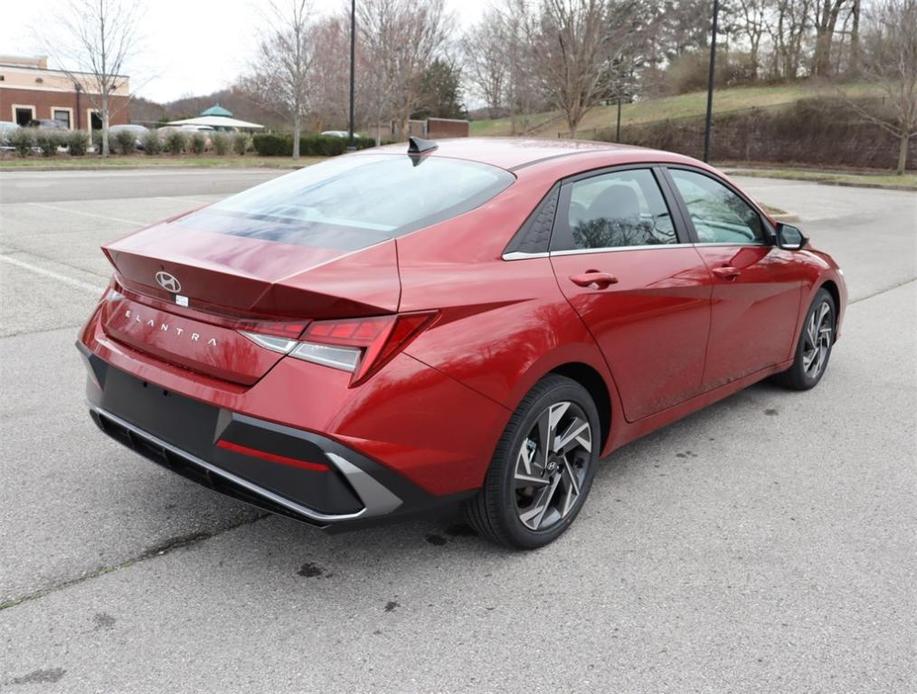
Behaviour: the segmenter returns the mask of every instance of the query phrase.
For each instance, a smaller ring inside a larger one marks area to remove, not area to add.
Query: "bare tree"
[[[444,8],[444,0],[429,0],[419,4],[411,0],[363,0],[358,6],[358,25],[366,53],[369,72],[366,77],[372,86],[376,106],[374,114],[377,124],[386,119],[397,121],[401,137],[406,137],[410,115],[418,106],[421,95],[421,83],[424,70],[442,51],[446,43],[449,18]]]
[[[506,97],[510,111],[512,134],[525,133],[529,126],[528,116],[533,112],[540,98],[542,89],[541,80],[535,68],[537,53],[536,41],[539,34],[539,19],[532,0],[503,0],[503,4],[499,8],[499,27],[505,44],[508,80]]]
[[[653,69],[657,63],[655,38],[660,22],[660,13],[653,0],[635,0],[623,3],[609,3],[608,20],[612,28],[608,44],[609,63],[606,70],[604,98],[624,101],[632,99],[636,94],[640,85],[642,73],[647,69]]]
[[[109,156],[109,127],[113,109],[113,98],[128,79],[123,73],[126,62],[136,50],[137,26],[142,7],[138,0],[71,0],[61,10],[55,19],[61,31],[50,32],[45,42],[47,51],[60,65],[62,70],[78,89],[82,91],[93,108],[98,111],[102,122],[102,156]]]
[[[860,33],[859,29],[861,16],[862,4],[861,0],[852,0],[851,15],[852,24],[850,38],[850,56],[848,66],[848,72],[855,75],[859,72],[860,60]]]
[[[541,72],[546,88],[555,104],[565,115],[571,137],[575,137],[579,125],[586,114],[609,90],[609,80],[614,73],[614,61],[622,55],[621,48],[631,23],[625,20],[632,10],[632,3],[603,0],[544,0],[538,55]]]
[[[757,78],[760,65],[760,48],[762,39],[766,31],[766,19],[770,4],[770,0],[737,0],[738,18],[736,29],[738,33],[747,39],[749,48],[749,60],[753,78]]]
[[[462,54],[466,77],[472,87],[473,92],[484,100],[489,110],[491,118],[497,117],[497,111],[505,105],[508,77],[508,66],[506,46],[507,38],[503,29],[500,11],[494,8],[489,8],[476,25],[471,28],[462,39]]]
[[[810,10],[813,2],[818,0],[776,0],[774,10],[767,24],[767,29],[773,43],[773,50],[771,70],[771,77],[787,80],[792,80],[798,78],[803,60],[806,41],[811,28],[810,17]]]
[[[300,143],[303,120],[307,113],[309,102],[310,70],[313,61],[312,38],[310,23],[311,7],[308,0],[290,0],[285,6],[272,1],[269,6],[268,27],[260,43],[254,63],[252,77],[244,82],[246,86],[265,106],[280,109],[292,119],[293,131],[293,158],[298,159],[300,155]]]
[[[318,130],[331,129],[342,129],[348,118],[349,98],[349,74],[350,58],[349,17],[345,18],[341,15],[334,15],[319,22],[312,30],[313,59],[310,98],[311,113]],[[356,85],[361,87],[362,79]]]
[[[542,17],[542,33],[539,48],[540,67],[548,90],[556,106],[564,112],[571,137],[575,138],[578,126],[586,112],[593,106],[602,90],[600,83],[605,56],[604,47],[606,35],[605,3],[600,0],[545,0]]]
[[[816,0],[813,5],[814,16],[813,21],[816,33],[812,72],[814,75],[825,76],[831,72],[831,54],[834,42],[834,37],[840,13],[852,0]]]
[[[868,27],[862,39],[862,71],[867,80],[875,84],[883,91],[889,111],[887,115],[878,115],[855,101],[848,99],[849,105],[863,117],[875,123],[897,138],[899,143],[896,171],[897,175],[903,175],[906,170],[910,138],[917,136],[917,0],[878,0],[866,15]]]

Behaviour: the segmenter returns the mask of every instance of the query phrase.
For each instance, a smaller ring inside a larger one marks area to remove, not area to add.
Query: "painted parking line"
[[[55,280],[62,283],[92,294],[99,297],[106,287],[100,285],[96,285],[73,278],[67,276],[62,274],[16,258],[12,258],[8,256],[0,255],[0,261]]]
[[[32,202],[28,205],[35,207],[49,210],[93,218],[97,218],[138,226],[144,226],[149,224],[149,221],[141,221],[126,219],[109,215],[79,211],[53,205],[42,203]]]
[[[225,194],[213,194],[212,199],[204,199],[200,197],[182,195],[168,196],[156,196],[152,199],[162,200],[172,202],[179,200],[182,202],[186,201],[203,205],[210,205],[228,196]]]

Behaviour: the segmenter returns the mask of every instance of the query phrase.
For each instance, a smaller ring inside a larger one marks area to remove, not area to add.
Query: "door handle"
[[[727,265],[719,267],[716,267],[711,270],[713,274],[722,279],[730,280],[734,280],[741,274],[741,270],[732,266]]]
[[[570,276],[570,280],[575,284],[581,287],[589,287],[594,285],[599,289],[607,288],[610,285],[615,284],[619,281],[614,275],[596,270],[588,270],[584,273]]]

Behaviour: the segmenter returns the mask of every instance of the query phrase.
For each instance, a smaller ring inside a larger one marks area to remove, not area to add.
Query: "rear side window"
[[[633,169],[603,174],[573,182],[567,187],[561,204],[567,207],[559,213],[551,247],[551,251],[629,247],[678,243],[670,213],[652,171],[648,169]]]
[[[405,155],[358,155],[338,158],[312,166],[263,184],[182,218],[177,223],[194,229],[286,243],[346,250],[356,250],[456,216],[479,206],[506,188],[515,180],[513,175],[502,169],[474,162],[433,157],[418,161]]]

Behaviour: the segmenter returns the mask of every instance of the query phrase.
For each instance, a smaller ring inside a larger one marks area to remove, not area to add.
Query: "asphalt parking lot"
[[[914,692],[917,686],[917,194],[751,178],[739,182],[763,202],[797,213],[815,244],[834,253],[846,273],[851,299],[843,335],[820,387],[800,395],[762,383],[618,452],[600,468],[589,500],[573,529],[554,545],[534,553],[512,553],[487,545],[451,516],[327,536],[289,520],[260,513],[161,470],[98,434],[83,404],[83,366],[72,343],[107,281],[108,267],[98,246],[141,225],[214,200],[275,175],[273,171],[205,171],[0,173],[0,690],[13,692],[298,691]]]

